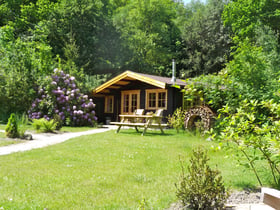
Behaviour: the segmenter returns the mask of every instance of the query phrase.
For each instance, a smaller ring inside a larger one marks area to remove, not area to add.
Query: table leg
[[[139,132],[138,128],[137,127],[136,125],[135,127],[136,131]]]
[[[161,124],[159,124],[159,128],[160,128],[162,134],[164,134],[164,132],[162,128]]]
[[[145,135],[147,128],[148,128],[151,121],[151,119],[148,119],[144,127],[144,129],[142,135],[143,137]]]
[[[123,125],[119,125],[118,130],[117,128],[116,132],[117,134],[120,130],[122,126]]]

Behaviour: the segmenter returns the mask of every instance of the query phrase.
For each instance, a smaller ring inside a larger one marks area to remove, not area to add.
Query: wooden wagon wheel
[[[185,124],[185,128],[191,130],[195,128],[203,128],[204,130],[208,130],[210,129],[215,115],[213,111],[208,107],[206,106],[202,106],[198,107],[195,107],[186,112],[184,126]]]

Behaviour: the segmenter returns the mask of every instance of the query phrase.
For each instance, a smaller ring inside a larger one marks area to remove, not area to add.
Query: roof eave
[[[165,89],[166,87],[166,83],[158,81],[154,79],[143,76],[138,74],[131,71],[126,71],[121,74],[115,77],[101,85],[95,89],[93,91],[94,94],[97,94],[101,92],[105,89],[116,83],[121,80],[127,77],[128,77],[144,82],[155,86],[160,88]]]

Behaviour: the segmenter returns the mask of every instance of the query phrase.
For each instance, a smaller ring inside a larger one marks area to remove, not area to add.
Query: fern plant
[[[42,131],[43,132],[54,132],[54,130],[55,130],[57,126],[57,122],[56,122],[52,119],[53,120],[48,120],[44,118],[39,118],[41,119],[34,119],[32,125],[35,129],[38,132]]]

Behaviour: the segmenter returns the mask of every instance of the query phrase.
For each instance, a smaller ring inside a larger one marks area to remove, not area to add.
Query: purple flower
[[[76,80],[75,79],[75,77],[71,76],[70,79],[72,81]]]
[[[51,85],[55,85],[54,86],[58,84],[54,81],[53,82],[52,80]]]
[[[76,106],[73,106],[73,110],[76,110]]]

